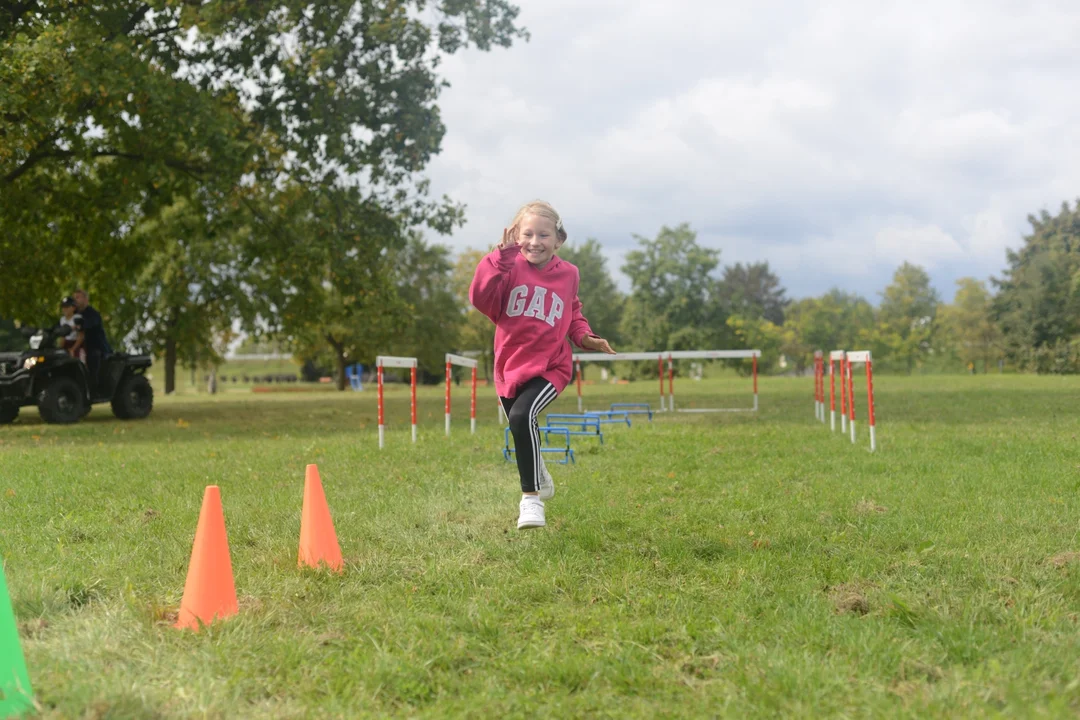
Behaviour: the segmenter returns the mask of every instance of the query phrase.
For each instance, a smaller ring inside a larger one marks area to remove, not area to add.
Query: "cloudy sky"
[[[721,250],[722,263],[768,260],[794,298],[819,294],[835,286],[861,293],[875,303],[897,265],[906,260],[926,266],[943,298],[952,300],[955,278],[970,274],[985,279],[1003,268],[1005,248],[1019,245],[1028,214],[1080,196],[1080,1],[1001,0],[754,0],[519,0],[521,19],[533,38],[508,50],[463,53],[447,60],[442,70],[451,84],[440,103],[448,129],[441,155],[429,166],[433,189],[467,205],[468,224],[443,242],[456,249],[490,246],[522,201],[545,198],[559,208],[573,240],[595,237],[604,245],[613,271],[635,244],[634,235],[654,236],[661,226],[689,222],[702,244]]]

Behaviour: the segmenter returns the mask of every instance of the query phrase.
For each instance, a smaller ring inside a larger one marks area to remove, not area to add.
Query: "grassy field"
[[[376,449],[374,392],[261,395],[242,392],[160,399],[150,420],[123,424],[100,407],[76,427],[45,426],[32,411],[0,433],[0,546],[32,680],[44,717],[352,717],[398,715],[437,717],[966,716],[1075,716],[1080,710],[1080,378],[1006,376],[879,378],[879,453],[867,453],[863,406],[858,446],[814,423],[810,379],[762,379],[760,413],[666,417],[608,430],[605,447],[578,442],[577,466],[552,466],[559,493],[547,504],[548,528],[525,533],[516,531],[517,473],[499,455],[502,437],[490,389],[482,399],[480,431],[469,436],[464,392],[454,394],[458,413],[452,439],[442,437],[442,398],[435,388],[422,392],[420,442],[408,443],[406,390],[390,390],[388,448]],[[168,624],[180,601],[203,487],[221,485],[241,613],[199,634],[176,631]],[[303,475],[306,463],[318,463],[347,564],[342,577],[296,568]],[[681,403],[749,402],[746,380],[682,382]],[[652,396],[650,385],[587,388],[591,406]],[[572,392],[557,407],[573,410]]]

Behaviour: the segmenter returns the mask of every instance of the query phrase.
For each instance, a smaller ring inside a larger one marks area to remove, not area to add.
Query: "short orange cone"
[[[196,533],[178,620],[175,627],[197,630],[217,618],[224,618],[238,613],[238,606],[219,487],[212,485],[206,487]]]
[[[343,559],[316,464],[308,464],[306,470],[298,560],[298,566],[319,567],[321,562],[332,570],[340,573],[343,569]]]

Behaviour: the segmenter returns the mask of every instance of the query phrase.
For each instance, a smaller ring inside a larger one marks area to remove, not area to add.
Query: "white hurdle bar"
[[[856,420],[854,401],[852,364],[857,363],[864,363],[866,367],[868,415],[868,422],[871,452],[875,451],[876,447],[874,402],[872,372],[872,360],[870,351],[855,351],[846,353],[847,372],[850,413],[850,434],[852,443],[856,442],[855,424]]]
[[[475,435],[476,429],[477,365],[477,360],[453,354],[447,353],[445,357],[446,386],[445,397],[445,434],[449,438],[451,430],[451,398],[452,366],[456,365],[471,368],[471,388],[470,419],[471,433]]]
[[[841,350],[834,350],[829,353],[829,371],[830,393],[830,428],[834,433],[836,429],[836,392],[835,363],[839,360],[842,370],[845,357],[845,351]],[[846,422],[844,414],[844,410],[842,405],[841,414],[842,420]],[[844,380],[842,375],[841,382],[841,391],[843,395]]]
[[[753,408],[724,408],[679,410],[679,412],[729,412],[758,411],[759,406],[758,391],[758,359],[761,355],[761,350],[747,350],[666,351],[618,353],[613,354],[593,353],[573,353],[573,358],[577,374],[578,406],[579,412],[583,411],[581,361],[605,362],[657,360],[660,386],[660,411],[675,412],[673,360],[678,359],[752,359],[753,393]],[[663,365],[666,356],[668,365],[668,388],[669,402],[665,395]]]
[[[416,379],[417,375],[417,359],[411,357],[377,356],[376,360],[377,372],[378,420],[378,437],[380,450],[384,447],[385,432],[384,417],[384,404],[383,371],[385,367],[411,368],[410,380],[411,402],[411,424],[412,442],[416,443],[417,437]]]

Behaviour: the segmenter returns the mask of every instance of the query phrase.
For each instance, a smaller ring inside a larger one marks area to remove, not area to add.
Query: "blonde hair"
[[[537,200],[525,204],[518,210],[510,225],[511,228],[516,227],[524,216],[528,214],[533,214],[550,219],[554,223],[556,230],[556,235],[560,243],[565,242],[568,236],[560,216],[553,206],[549,203],[544,201]]]

